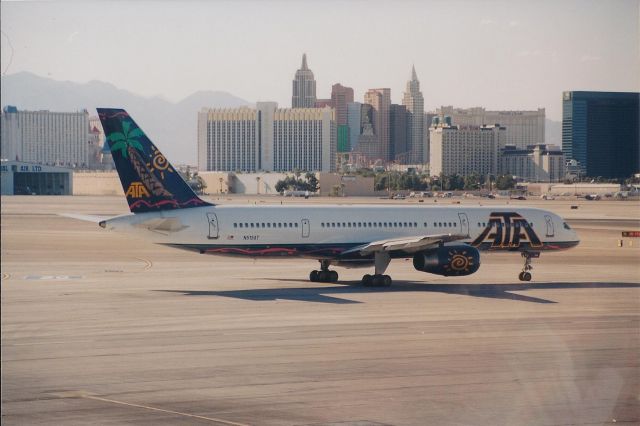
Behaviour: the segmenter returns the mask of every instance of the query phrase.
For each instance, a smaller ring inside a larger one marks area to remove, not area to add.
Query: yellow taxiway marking
[[[249,426],[249,425],[216,418],[208,417],[185,413],[143,405],[133,403],[129,403],[100,397],[87,395],[81,396],[86,399],[90,399],[122,405],[145,409],[155,411],[178,415],[186,417],[199,419],[234,426]]]

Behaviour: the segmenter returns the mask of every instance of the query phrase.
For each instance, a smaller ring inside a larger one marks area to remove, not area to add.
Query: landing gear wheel
[[[328,271],[320,270],[322,271],[318,271],[318,281],[321,282],[328,282],[329,280],[329,271]]]
[[[531,273],[529,271],[533,269],[531,262],[532,257],[539,257],[539,253],[522,252],[521,254],[524,259],[523,269],[520,273],[518,277],[520,281],[530,281],[532,277]]]
[[[328,271],[328,281],[334,283],[338,281],[338,274],[336,271],[332,270],[333,271]]]
[[[363,276],[362,280],[362,284],[365,286],[371,286],[373,283],[373,276],[367,274]]]
[[[362,284],[366,286],[375,286],[379,287],[384,286],[389,286],[392,284],[392,280],[390,276],[386,275],[379,274],[373,275],[366,274],[362,280]]]
[[[315,270],[314,270],[310,272],[309,280],[312,282],[318,282],[319,280],[319,271]]]

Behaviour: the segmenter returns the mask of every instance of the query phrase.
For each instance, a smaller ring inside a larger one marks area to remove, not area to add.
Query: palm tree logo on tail
[[[114,132],[108,135],[107,137],[111,143],[111,152],[119,151],[123,158],[128,159],[140,178],[142,183],[147,190],[155,196],[166,197],[174,197],[150,170],[147,166],[140,153],[144,153],[143,147],[137,139],[145,135],[140,128],[131,128],[131,121],[122,121],[122,132]]]

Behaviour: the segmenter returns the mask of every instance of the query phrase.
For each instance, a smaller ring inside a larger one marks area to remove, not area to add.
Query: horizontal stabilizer
[[[95,223],[99,223],[103,221],[107,220],[113,217],[114,216],[108,216],[88,215],[82,214],[66,213],[62,213],[58,216],[66,217],[79,220]]]

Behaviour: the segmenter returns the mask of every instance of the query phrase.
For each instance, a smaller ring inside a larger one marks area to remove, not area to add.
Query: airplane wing
[[[426,249],[439,244],[468,238],[468,235],[460,234],[439,234],[409,237],[398,239],[390,239],[377,241],[355,247],[340,254],[342,255],[359,252],[364,255],[378,252],[402,250],[411,253]]]

